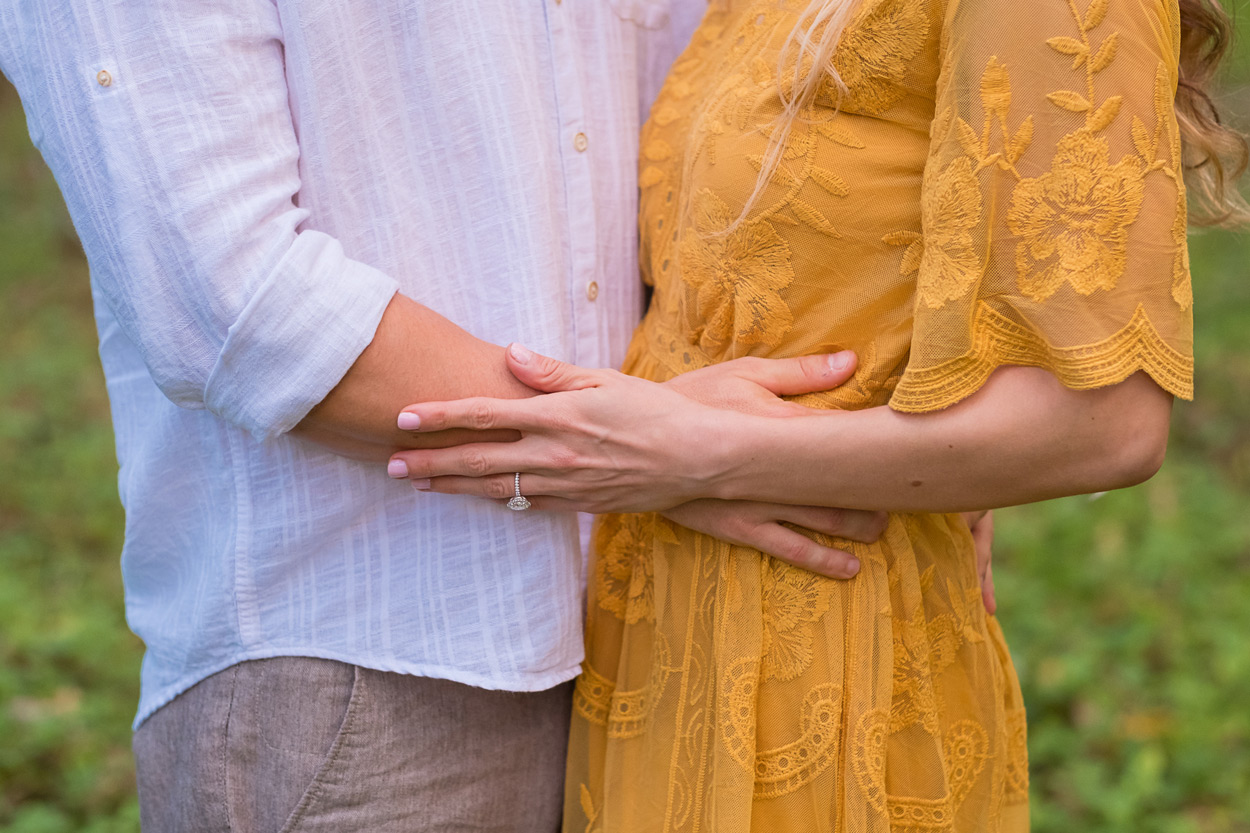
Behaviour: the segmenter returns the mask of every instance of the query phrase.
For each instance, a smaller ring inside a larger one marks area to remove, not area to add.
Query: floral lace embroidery
[[[1044,301],[1066,283],[1083,295],[1114,288],[1126,265],[1127,228],[1136,220],[1144,198],[1144,168],[1139,159],[1127,156],[1111,165],[1107,140],[1094,136],[1115,121],[1123,100],[1116,94],[1097,104],[1095,76],[1111,65],[1117,55],[1119,32],[1112,32],[1096,46],[1090,34],[1104,21],[1110,0],[1092,0],[1084,15],[1068,0],[1080,38],[1057,36],[1046,41],[1056,52],[1073,56],[1073,69],[1085,68],[1085,94],[1071,90],[1058,90],[1046,96],[1051,103],[1068,111],[1085,114],[1085,126],[1061,139],[1049,174],[1018,182],[1007,217],[1008,228],[1024,239],[1017,245],[1016,262],[1021,292],[1036,301]]]
[[[966,294],[980,277],[983,254],[974,250],[971,232],[983,220],[980,172],[992,165],[1012,173],[1018,181],[1007,216],[1007,227],[1021,238],[1015,255],[1021,293],[1041,303],[1066,283],[1083,295],[1114,288],[1125,268],[1128,230],[1141,211],[1147,173],[1160,171],[1176,183],[1179,207],[1171,230],[1174,244],[1173,298],[1183,310],[1192,303],[1185,238],[1184,186],[1180,171],[1179,133],[1169,115],[1172,107],[1169,75],[1160,63],[1155,88],[1156,127],[1151,133],[1135,115],[1131,134],[1140,158],[1127,155],[1112,165],[1108,142],[1095,134],[1111,125],[1121,110],[1122,96],[1112,96],[1096,105],[1095,75],[1109,67],[1117,55],[1119,34],[1115,31],[1095,46],[1090,33],[1105,20],[1108,0],[1094,0],[1084,16],[1069,2],[1080,37],[1053,37],[1046,43],[1057,52],[1073,56],[1073,69],[1085,68],[1086,91],[1058,90],[1046,96],[1053,105],[1085,116],[1084,126],[1061,139],[1048,173],[1024,180],[1013,164],[1028,150],[1033,138],[1032,115],[1012,134],[1006,119],[1012,102],[1008,69],[991,57],[981,80],[981,100],[986,124],[979,135],[962,117],[954,120],[960,145],[967,156],[951,161],[927,183],[921,209],[925,237],[913,231],[891,232],[882,241],[907,248],[900,264],[901,275],[919,271],[918,296],[933,309]],[[941,144],[952,121],[949,108],[934,121],[933,142]],[[990,154],[991,130],[995,121],[1001,126],[1003,150]],[[1165,130],[1172,158],[1166,162],[1155,158]]]
[[[1108,164],[1109,148],[1107,141],[1083,129],[1060,140],[1051,171],[1040,177],[1020,181],[1007,216],[1008,227],[1021,238],[1015,254],[1021,292],[1036,302],[1044,301],[1067,282],[1081,295],[1114,288],[1125,268],[1128,228],[1137,218],[1144,196],[1143,168],[1138,160],[1127,156],[1114,165]]]
[[[909,620],[894,618],[894,674],[893,697],[890,715],[890,731],[895,732],[918,723],[933,735],[938,732],[937,716],[944,711],[943,703],[933,684],[933,678],[955,663],[958,650],[966,643],[982,644],[984,637],[979,629],[983,622],[980,591],[977,587],[961,588],[948,578],[946,582],[946,596],[950,601],[952,612],[928,618],[923,607],[918,605]],[[932,593],[936,566],[930,566],[921,577],[921,592]]]
[[[906,75],[909,64],[921,52],[929,33],[928,4],[923,0],[886,0],[866,7],[847,30],[835,52],[834,63],[848,90],[844,96],[829,80],[823,84],[819,96],[846,111],[867,114],[879,114],[895,104],[905,93],[901,83]]]
[[[994,167],[1019,175],[1014,165],[1030,146],[1033,136],[1033,118],[1028,115],[1013,132],[1007,120],[1012,93],[1008,69],[992,56],[982,74],[980,89],[984,124],[979,132],[961,117],[955,117],[950,107],[943,110],[935,119],[931,129],[931,142],[941,146],[953,128],[964,155],[951,161],[938,174],[927,170],[921,203],[921,220],[925,235],[905,230],[884,235],[883,242],[892,245],[908,245],[900,265],[900,275],[918,272],[917,295],[926,306],[936,309],[966,294],[981,278],[984,253],[975,249],[972,232],[982,221],[983,209],[981,172]],[[1003,149],[996,152],[991,150],[996,125]]]
[[[654,620],[653,546],[655,540],[676,543],[675,536],[666,522],[654,515],[606,515],[596,534],[596,543],[600,554],[595,565],[596,593],[597,604],[629,624]]]
[[[762,587],[762,620],[763,624],[762,671],[766,679],[789,680],[797,677],[810,666],[812,659],[813,637],[812,625],[828,610],[830,580],[770,558],[765,560]]]
[[[703,189],[695,196],[693,233],[686,234],[681,241],[682,277],[696,294],[695,308],[698,324],[692,328],[692,340],[710,351],[717,351],[732,340],[742,344],[778,344],[793,325],[793,314],[779,293],[794,279],[789,246],[769,223],[750,220],[729,233],[723,233],[735,220],[727,205],[708,189]]]

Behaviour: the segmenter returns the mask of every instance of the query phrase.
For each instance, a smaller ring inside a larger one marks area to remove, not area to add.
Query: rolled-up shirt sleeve
[[[264,439],[289,430],[337,384],[369,342],[398,285],[391,276],[349,257],[330,229],[314,229],[300,203],[299,143],[287,95],[281,19],[269,0],[208,0],[191,3],[68,4],[36,1],[0,7],[0,67],[19,89],[31,135],[59,183],[87,255],[96,287],[124,332],[138,348],[156,384],[174,404],[206,409]]]

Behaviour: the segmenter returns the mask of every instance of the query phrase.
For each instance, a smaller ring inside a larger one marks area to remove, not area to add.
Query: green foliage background
[[[996,562],[1001,619],[1017,662],[1029,710],[1034,828],[1039,833],[1250,833],[1250,421],[1250,237],[1210,231],[1192,237],[1197,329],[1198,401],[1177,406],[1169,461],[1152,482],[1098,499],[1074,498],[999,512]],[[143,646],[126,630],[118,563],[123,520],[115,489],[116,468],[107,403],[98,361],[86,266],[55,185],[29,141],[15,92],[0,81],[0,829],[24,833],[135,831],[139,826],[128,740]],[[1250,58],[1244,49],[1230,67],[1222,105],[1235,117],[1250,112]]]

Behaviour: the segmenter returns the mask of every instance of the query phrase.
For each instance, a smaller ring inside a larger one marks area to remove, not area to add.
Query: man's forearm
[[[433,310],[397,293],[386,309],[373,339],[339,383],[290,433],[352,458],[383,462],[399,448],[440,447],[467,441],[516,439],[512,431],[474,432],[460,430],[417,435],[397,429],[396,418],[402,407],[418,402],[480,396],[518,399],[536,393],[513,377],[503,360],[504,347],[480,340]]]

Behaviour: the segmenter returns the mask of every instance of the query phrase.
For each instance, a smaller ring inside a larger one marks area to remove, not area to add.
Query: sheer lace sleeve
[[[999,365],[1043,366],[1070,388],[1085,389],[1114,384],[1141,369],[1176,397],[1192,398],[1192,322],[1179,134],[1172,103],[1177,77],[1179,19],[1175,4],[1160,0],[1043,0],[1023,5],[1002,0],[952,1],[946,13],[942,65],[922,196],[922,233],[910,242],[901,269],[917,273],[912,349],[907,369],[889,404],[899,411],[918,412],[944,408],[975,392]]]

